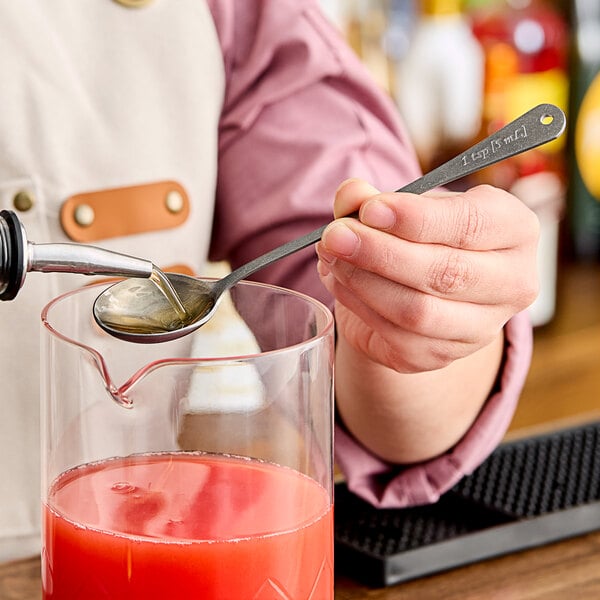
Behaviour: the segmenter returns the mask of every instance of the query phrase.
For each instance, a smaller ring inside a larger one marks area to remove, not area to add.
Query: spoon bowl
[[[95,299],[93,310],[94,318],[101,328],[113,336],[127,341],[139,343],[154,343],[170,341],[188,334],[200,327],[212,317],[225,290],[220,291],[219,280],[200,279],[177,273],[164,273],[189,315],[186,319],[182,319],[164,294],[160,293],[155,283],[150,279],[133,278],[124,280],[109,287]]]
[[[108,288],[95,301],[93,311],[95,319],[102,329],[114,336],[129,341],[141,343],[151,343],[168,341],[187,335],[207,322],[215,311],[224,292],[256,271],[320,240],[327,224],[316,230],[276,248],[229,273],[226,277],[215,281],[200,279],[178,274],[164,274],[172,285],[187,314],[183,319],[165,293],[150,279],[127,279]],[[507,158],[539,146],[557,138],[564,132],[566,125],[565,115],[557,106],[542,103],[459,155],[397,191],[419,194],[459,179]],[[359,217],[355,212],[349,217]]]

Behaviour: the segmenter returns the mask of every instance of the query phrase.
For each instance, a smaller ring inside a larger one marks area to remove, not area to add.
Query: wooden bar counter
[[[552,323],[536,330],[533,361],[521,401],[507,437],[514,438],[600,419],[600,265],[564,264],[560,266],[557,315]],[[336,577],[335,600],[521,600],[600,599],[600,531],[568,540],[482,562],[388,588],[370,589],[346,578]],[[37,600],[41,598],[39,557],[0,565],[0,600]]]

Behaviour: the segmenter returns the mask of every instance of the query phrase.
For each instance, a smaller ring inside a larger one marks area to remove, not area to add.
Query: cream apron
[[[206,258],[212,221],[217,162],[217,128],[224,89],[224,75],[220,47],[209,10],[201,0],[155,0],[130,9],[113,0],[24,0],[3,3],[0,12],[0,79],[3,91],[0,113],[0,207],[17,211],[31,241],[84,241],[147,258],[164,267],[183,264],[192,271],[200,272]],[[0,561],[39,552],[40,518],[39,469],[39,313],[47,299],[84,282],[79,276],[31,273],[15,302],[0,302],[0,395]]]

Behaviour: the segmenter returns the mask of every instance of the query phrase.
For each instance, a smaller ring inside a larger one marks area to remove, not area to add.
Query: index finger
[[[476,250],[488,250],[512,247],[532,238],[531,231],[537,231],[539,224],[535,214],[513,195],[503,190],[482,184],[463,193],[430,193],[419,195],[400,193],[381,194],[366,201],[360,208],[360,221],[369,226],[413,242],[439,244],[461,249]]]

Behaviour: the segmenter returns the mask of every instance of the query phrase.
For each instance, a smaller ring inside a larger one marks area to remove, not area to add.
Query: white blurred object
[[[321,7],[323,11],[333,23],[343,30],[345,27],[347,16],[347,0],[320,0]]]
[[[460,10],[460,0],[423,0],[421,13],[417,21],[410,45],[404,58],[397,65],[394,95],[423,166],[428,170],[439,149],[463,147],[475,138],[481,126],[484,68],[484,56],[480,45],[473,35],[469,23]]]
[[[510,191],[536,213],[540,222],[540,234],[537,259],[537,264],[540,286],[539,296],[529,308],[532,324],[536,326],[547,324],[554,316],[556,308],[556,297],[559,235],[559,224],[565,201],[565,188],[559,177],[555,174],[550,172],[543,172],[524,177],[515,182]]]
[[[258,410],[264,403],[264,391],[260,376],[252,364],[239,362],[236,372],[236,377],[232,378],[233,367],[229,363],[226,368],[215,365],[211,370],[204,366],[196,369],[191,379],[186,401],[185,411],[189,413],[244,412],[251,410]],[[257,341],[236,310],[228,292],[223,298],[213,319],[209,320],[193,338],[192,347],[192,357],[231,357],[255,354],[260,351]],[[205,268],[202,277],[224,277],[230,270],[226,263],[208,263]]]

